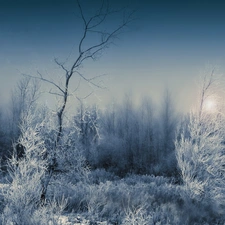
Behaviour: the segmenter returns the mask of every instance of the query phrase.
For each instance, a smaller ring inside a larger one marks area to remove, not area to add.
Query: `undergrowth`
[[[212,210],[208,204],[198,202],[188,196],[188,193],[184,186],[175,184],[168,178],[145,175],[130,175],[122,179],[120,179],[112,174],[103,170],[98,170],[96,171],[90,171],[88,182],[78,182],[77,184],[56,181],[51,184],[50,193],[54,195],[56,199],[61,197],[63,194],[67,200],[67,213],[75,213],[84,215],[91,221],[108,221],[109,224],[131,224],[135,225],[168,224],[175,224],[179,225],[188,224],[220,224],[224,222],[224,218]]]

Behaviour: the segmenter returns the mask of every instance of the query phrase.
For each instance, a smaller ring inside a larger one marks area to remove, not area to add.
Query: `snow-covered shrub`
[[[24,155],[18,158],[16,150],[8,163],[8,170],[11,178],[11,182],[9,185],[8,191],[4,193],[4,199],[5,207],[2,216],[2,224],[18,224],[22,225],[37,224],[48,224],[48,222],[54,220],[54,216],[64,208],[65,202],[59,204],[53,201],[48,203],[41,201],[41,195],[43,190],[43,186],[47,172],[48,163],[45,158],[46,152],[45,144],[42,135],[43,123],[33,125],[33,115],[29,114],[26,120],[21,125],[21,135],[17,143],[24,147]],[[56,224],[55,222],[51,224]]]
[[[170,183],[170,179],[166,177],[161,176],[147,175],[139,175],[131,174],[131,175],[126,177],[125,182],[128,184],[134,185],[138,183],[143,183],[147,184],[154,183],[158,186],[164,185]]]
[[[22,136],[18,142],[25,148],[25,156],[17,160],[17,156],[12,156],[9,162],[9,172],[12,179],[12,182],[8,191],[5,196],[7,206],[4,213],[5,217],[14,218],[13,220],[19,224],[23,224],[27,217],[30,217],[33,213],[38,205],[40,200],[42,188],[42,181],[46,172],[47,165],[45,160],[41,160],[41,158],[45,152],[45,148],[42,141],[38,135],[38,127],[35,127],[35,129],[30,128],[22,131]]]
[[[145,206],[143,205],[140,206],[136,208],[130,208],[126,211],[126,215],[122,221],[122,225],[151,225],[155,224],[160,225],[186,225],[188,224],[185,220],[180,217],[179,212],[177,209],[176,205],[168,203],[169,204],[163,204],[151,210],[146,210]]]
[[[55,179],[58,179],[65,183],[65,182],[69,182],[76,183],[81,181],[84,182],[88,182],[88,178],[89,172],[90,171],[89,167],[86,163],[86,160],[83,153],[82,149],[76,146],[71,145],[67,146],[63,145],[57,149],[57,161],[56,174],[55,174],[57,178]],[[59,171],[58,175],[57,171]]]
[[[139,207],[126,210],[125,215],[126,215],[122,222],[123,225],[142,225],[153,224],[153,219],[152,215],[147,212],[144,208],[143,206],[139,206]]]
[[[194,201],[196,205],[200,205],[202,209],[206,208],[208,214],[214,211],[216,213],[221,213],[225,204],[225,176],[224,172],[225,158],[225,154],[223,141],[224,135],[222,130],[223,128],[219,126],[219,117],[217,122],[216,119],[205,121],[204,126],[203,122],[199,125],[194,116],[192,115],[189,126],[190,137],[185,139],[183,135],[178,143],[176,141],[177,156],[178,164],[180,168],[184,186],[186,191],[182,193],[185,202]],[[205,214],[202,211],[201,214]]]
[[[114,174],[114,173],[107,171],[104,169],[94,169],[96,170],[91,170],[88,177],[88,182],[92,184],[95,184],[104,183],[108,181],[112,181],[119,180],[119,177]]]
[[[206,214],[210,215],[214,213],[214,216],[223,213],[225,205],[225,148],[224,141],[225,133],[224,124],[225,120],[223,112],[219,106],[219,105],[211,110],[207,108],[207,102],[210,98],[217,102],[216,94],[219,90],[215,79],[212,73],[209,77],[204,77],[203,84],[200,94],[198,109],[190,113],[188,127],[183,130],[175,144],[178,163],[180,169],[184,187],[186,191],[183,192],[183,197],[185,202],[192,202],[202,208],[198,210],[199,214],[203,214],[204,209]]]
[[[149,176],[142,176],[132,175],[126,178],[100,182],[88,183],[80,182],[75,184],[69,183],[63,183],[61,182],[55,185],[53,191],[55,194],[56,199],[63,194],[68,201],[68,205],[67,210],[71,212],[72,211],[76,213],[84,213],[88,219],[95,221],[102,220],[106,220],[110,223],[114,223],[121,224],[123,220],[128,219],[128,217],[133,215],[129,213],[137,213],[138,208],[142,210],[135,216],[144,216],[145,219],[150,218],[149,215],[154,217],[156,222],[161,220],[156,218],[174,218],[174,222],[177,215],[180,214],[180,186],[177,186],[170,183],[168,178]]]

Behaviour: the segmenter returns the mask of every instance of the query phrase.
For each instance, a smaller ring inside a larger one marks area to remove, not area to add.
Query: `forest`
[[[22,77],[13,91],[8,109],[1,108],[0,152],[1,156],[1,224],[141,224],[223,224],[225,220],[223,212],[224,208],[225,187],[224,168],[225,163],[224,144],[224,110],[220,96],[223,92],[221,83],[222,79],[213,72],[204,75],[199,83],[199,100],[196,106],[190,113],[182,114],[177,112],[175,104],[169,91],[165,91],[161,103],[157,106],[149,97],[145,97],[141,100],[139,105],[135,105],[131,95],[125,94],[122,103],[110,102],[104,110],[95,105],[86,105],[84,101],[80,101],[73,114],[69,113],[64,117],[60,140],[56,145],[58,130],[57,117],[55,113],[39,100],[41,96],[41,83],[30,77]],[[71,217],[74,223],[66,221]]]
[[[105,107],[101,107],[96,103],[90,104],[85,101],[93,94],[93,89],[101,89],[103,76],[88,77],[83,71],[87,61],[96,61],[133,20],[133,12],[129,13],[120,10],[112,11],[104,2],[92,16],[87,16],[80,0],[77,3],[83,28],[76,52],[69,60],[61,61],[55,58],[54,63],[62,72],[59,79],[55,76],[51,78],[39,72],[33,74],[24,74],[13,89],[7,107],[0,104],[0,224],[5,225],[95,225],[99,224],[120,225],[212,225],[225,224],[225,129],[224,78],[214,69],[207,70],[199,79],[197,85],[198,94],[192,108],[186,113],[178,111],[172,92],[167,88],[162,95],[161,101],[156,102],[149,96],[145,96],[136,103],[131,93],[125,93],[122,101],[111,100]],[[49,85],[49,95],[53,95],[56,100],[55,108],[50,107],[43,99],[42,85]],[[110,30],[105,30],[105,21],[122,12],[122,22]],[[79,91],[84,83],[91,88],[85,97],[79,96]],[[73,78],[77,83],[77,87],[72,85]]]

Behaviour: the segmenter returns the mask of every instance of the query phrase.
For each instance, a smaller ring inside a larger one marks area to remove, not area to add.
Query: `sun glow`
[[[217,107],[216,101],[212,99],[208,99],[210,100],[206,100],[204,105],[205,111],[210,112],[212,113],[216,111]]]

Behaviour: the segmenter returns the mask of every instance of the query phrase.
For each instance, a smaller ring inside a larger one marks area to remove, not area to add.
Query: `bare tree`
[[[72,77],[79,77],[80,80],[77,85],[73,94],[77,91],[80,86],[80,82],[83,81],[87,83],[92,87],[103,88],[102,84],[98,80],[103,76],[101,75],[95,76],[90,78],[81,72],[81,68],[89,59],[94,60],[100,56],[99,54],[104,50],[109,47],[118,36],[127,26],[133,19],[133,13],[126,13],[126,10],[111,10],[108,1],[103,0],[98,10],[91,16],[86,16],[84,8],[81,3],[81,1],[77,0],[77,4],[83,25],[83,29],[81,37],[77,47],[78,53],[77,57],[69,60],[73,62],[68,66],[68,60],[61,62],[57,59],[55,59],[55,63],[62,69],[63,75],[60,81],[49,79],[45,77],[39,72],[37,76],[33,76],[29,75],[28,76],[45,82],[52,85],[56,90],[56,92],[50,92],[53,94],[61,97],[62,100],[59,107],[57,111],[58,124],[57,129],[57,136],[55,142],[55,150],[54,156],[52,160],[52,165],[50,168],[50,173],[51,175],[57,163],[56,156],[56,149],[59,149],[63,130],[63,118],[68,101],[68,98],[72,93],[69,87],[71,82]],[[121,14],[123,17],[122,22],[117,26],[111,29],[105,30],[105,24],[108,18],[117,17]],[[93,34],[97,35],[99,40],[95,43],[90,39]],[[91,90],[90,92],[86,97],[90,96],[92,92]]]
[[[70,94],[69,89],[69,85],[72,77],[77,76],[89,84],[99,88],[104,87],[98,82],[98,78],[102,77],[102,75],[97,76],[89,78],[80,71],[81,67],[88,59],[96,59],[103,50],[107,48],[126,26],[132,21],[132,17],[133,13],[129,13],[128,15],[124,17],[121,24],[111,31],[107,31],[101,30],[103,24],[109,16],[120,13],[121,13],[121,10],[116,11],[114,10],[110,10],[109,5],[107,1],[103,1],[100,7],[93,16],[87,18],[84,13],[84,10],[79,0],[77,2],[83,24],[83,33],[78,45],[78,56],[73,61],[72,65],[68,66],[67,67],[66,62],[59,62],[58,59],[55,59],[55,63],[63,70],[64,74],[64,83],[62,80],[62,84],[58,84],[57,81],[45,78],[42,74],[38,72],[38,76],[33,78],[39,79],[52,85],[56,88],[58,92],[53,94],[61,96],[62,100],[61,105],[57,113],[58,121],[58,133],[56,141],[56,146],[59,142],[62,134],[63,122],[63,116],[68,100]],[[92,33],[96,33],[99,37],[99,43],[87,45],[87,41]],[[79,82],[75,90],[79,89],[80,83]],[[125,15],[123,10],[123,15]]]

